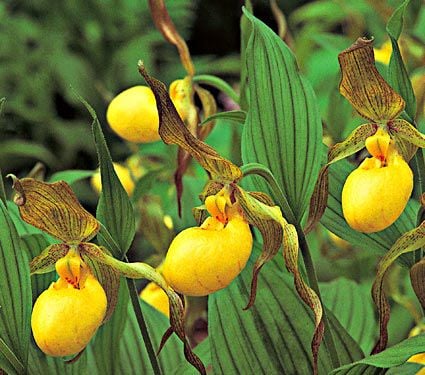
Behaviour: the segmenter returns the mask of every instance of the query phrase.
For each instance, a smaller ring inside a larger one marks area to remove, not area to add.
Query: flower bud
[[[157,142],[160,138],[158,131],[159,127],[159,118],[154,94],[150,88],[146,86],[134,86],[118,94],[111,102],[108,107],[106,115],[108,123],[113,131],[123,139],[131,142],[140,143]]]

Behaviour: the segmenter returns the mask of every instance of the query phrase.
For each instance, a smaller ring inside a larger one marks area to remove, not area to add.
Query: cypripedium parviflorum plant
[[[274,204],[269,196],[260,192],[246,192],[238,183],[244,176],[242,170],[232,163],[222,157],[212,148],[194,136],[185,125],[178,113],[166,89],[165,85],[148,74],[142,62],[139,62],[139,71],[154,92],[159,115],[159,133],[163,141],[168,144],[175,144],[196,159],[209,175],[210,179],[201,195],[204,205],[195,209],[195,215],[201,225],[197,228],[189,228],[178,235],[171,244],[163,266],[163,276],[176,290],[188,295],[199,296],[209,294],[226,287],[242,270],[250,254],[252,243],[252,237],[247,224],[255,225],[262,233],[264,244],[262,253],[254,265],[250,296],[246,309],[254,304],[256,294],[258,273],[265,263],[274,257],[282,245],[287,269],[293,274],[297,291],[306,304],[313,310],[315,317],[315,330],[312,343],[313,367],[316,373],[319,346],[323,336],[324,328],[321,303],[319,297],[305,282],[298,268],[298,256],[299,246],[296,228],[283,217],[280,208]],[[205,219],[205,211],[212,215]]]
[[[360,37],[351,47],[339,54],[339,60],[342,76],[339,88],[341,93],[352,105],[359,114],[370,122],[356,128],[344,141],[333,146],[328,153],[328,161],[321,171],[310,204],[310,210],[307,231],[311,229],[324,213],[328,194],[328,166],[366,147],[371,155],[347,178],[342,195],[342,203],[345,219],[352,228],[361,232],[375,232],[383,230],[395,222],[405,208],[413,188],[413,175],[407,163],[412,158],[418,147],[425,147],[425,136],[407,121],[399,117],[403,112],[405,105],[403,98],[389,86],[375,67],[372,41]]]
[[[328,192],[328,167],[335,162],[349,156],[365,147],[372,157],[366,158],[348,177],[342,190],[342,208],[345,219],[350,227],[360,232],[371,233],[386,229],[397,220],[405,208],[413,189],[413,174],[408,164],[419,147],[425,148],[425,136],[416,129],[414,125],[402,118],[405,102],[401,96],[391,88],[379,73],[374,64],[372,41],[360,37],[353,45],[338,56],[342,74],[339,90],[341,94],[347,99],[361,116],[370,122],[355,129],[344,141],[333,146],[328,153],[328,162],[321,170],[310,204],[309,220],[307,230],[310,230],[322,215],[326,207]],[[385,349],[388,339],[387,327],[390,314],[390,308],[385,296],[383,285],[385,274],[389,267],[401,254],[413,251],[425,245],[424,221],[422,217],[419,226],[401,236],[379,263],[377,275],[373,286],[372,295],[379,312],[380,320],[380,337],[373,351],[377,353]],[[420,301],[424,304],[422,260],[412,267],[411,272],[412,285]]]
[[[190,362],[202,373],[206,370],[198,357],[189,348],[184,331],[184,308],[182,300],[157,271],[145,263],[126,263],[112,257],[107,249],[90,242],[99,232],[101,225],[93,216],[82,207],[69,185],[62,181],[50,184],[30,178],[19,179],[11,175],[16,193],[14,199],[23,220],[63,242],[50,246],[31,261],[30,268],[32,274],[42,274],[56,269],[59,276],[58,280],[39,296],[33,308],[31,323],[34,337],[39,348],[48,355],[59,356],[77,355],[84,350],[98,328],[110,318],[115,309],[120,281],[120,275],[132,278],[145,278],[156,283],[167,295],[170,301],[170,331],[165,333],[161,348],[172,332],[176,333],[185,344],[185,354]]]
[[[94,73],[73,92],[92,116],[93,145],[71,127],[65,131],[49,128],[49,136],[16,144],[7,140],[9,131],[25,135],[29,126],[55,123],[37,113],[38,99],[30,90],[6,112],[6,142],[0,137],[0,166],[5,165],[14,185],[0,183],[0,374],[53,374],[62,373],[175,375],[196,371],[202,374],[379,374],[394,366],[393,373],[424,373],[425,334],[423,329],[425,302],[425,186],[424,83],[423,12],[415,1],[403,0],[387,21],[394,2],[311,1],[297,7],[287,20],[277,0],[268,1],[275,23],[269,26],[256,17],[250,0],[241,9],[241,52],[232,57],[197,56],[192,60],[188,46],[171,19],[190,26],[183,15],[197,12],[201,21],[210,2],[203,2],[151,0],[143,4],[119,1],[111,12],[87,0],[87,9],[102,10],[102,24],[97,24],[93,12],[86,22],[77,17],[79,35],[97,61],[93,72],[114,72],[109,78]],[[71,52],[64,66],[52,53],[56,73],[62,85],[86,66],[72,53],[83,47],[70,39]],[[21,9],[0,5],[0,30],[10,26],[18,13],[21,22],[5,37],[14,39],[26,21]],[[34,23],[29,36],[15,38],[27,51],[36,82],[40,75],[29,50],[43,50]],[[51,84],[56,112],[72,110],[76,99]],[[42,160],[29,172],[12,164],[16,146],[25,148],[25,156]],[[361,38],[344,50],[359,35],[376,35],[377,41],[384,41],[384,21],[389,40],[374,50],[373,39]],[[173,46],[155,54],[143,44],[159,45],[161,36]],[[146,32],[136,36],[129,24],[141,21]],[[17,113],[23,117],[21,129],[8,126]],[[86,152],[91,162],[95,150],[98,163],[84,166]],[[102,110],[100,118],[80,93]],[[119,35],[119,45],[111,45],[110,31]],[[49,154],[51,133],[58,159]],[[146,23],[151,17],[158,31],[151,33]],[[199,34],[192,33],[191,40],[199,49]],[[220,46],[220,37],[215,33],[209,41]],[[15,66],[7,86],[14,86]],[[208,13],[213,21],[221,21],[216,14]],[[83,90],[92,87],[95,98]],[[97,39],[105,53],[98,54]],[[224,37],[234,38],[226,27]],[[131,9],[131,19],[121,9]],[[229,84],[214,74],[230,78]],[[75,170],[71,164],[77,151]],[[101,129],[104,118],[107,132]]]

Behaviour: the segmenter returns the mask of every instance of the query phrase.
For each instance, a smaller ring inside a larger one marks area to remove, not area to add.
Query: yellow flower
[[[374,52],[375,60],[383,64],[388,65],[391,57],[392,51],[392,46],[390,40],[386,40],[381,46],[380,48],[374,48]]]
[[[413,174],[410,168],[403,158],[396,150],[394,145],[390,143],[389,135],[381,129],[373,136],[368,138],[366,142],[367,149],[374,156],[365,159],[361,165],[349,175],[344,185],[342,193],[342,206],[344,217],[351,228],[364,233],[371,233],[383,230],[396,221],[403,211],[413,190]]]
[[[125,140],[136,143],[148,143],[157,141],[161,139],[159,133],[159,119],[155,97],[152,91],[149,87],[139,85],[125,90],[116,96],[109,104],[106,115],[108,123],[113,131],[119,136]],[[191,88],[185,80],[176,80],[170,86],[170,95],[172,100],[176,107],[180,117],[184,120],[188,117],[190,110],[190,96]]]
[[[151,281],[142,291],[139,296],[146,302],[168,317],[169,317],[169,301],[168,297],[164,291],[156,284]]]
[[[59,275],[59,279],[51,284],[49,288],[39,295],[34,305],[31,320],[32,331],[36,342],[40,349],[45,353],[52,356],[65,356],[77,354],[86,347],[105,317],[107,305],[107,299],[104,289],[93,275],[87,265],[83,262],[75,248],[71,248],[67,254],[56,262],[56,269]]]
[[[131,196],[135,188],[135,184],[132,178],[130,170],[126,167],[118,163],[113,163],[114,169],[117,174],[118,178],[123,186],[128,195]],[[101,179],[100,172],[98,171],[91,177],[91,184],[94,190],[98,193],[100,193],[102,187],[101,184]]]
[[[205,201],[208,210],[212,216],[207,218],[200,227],[189,228],[179,233],[174,239],[170,246],[163,264],[162,273],[167,282],[177,291],[189,296],[204,296],[227,287],[239,274],[244,268],[251,253],[253,240],[249,226],[245,219],[239,214],[236,203],[229,207],[228,198],[219,193],[215,196],[211,196]]]
[[[146,86],[134,86],[118,94],[111,102],[108,107],[106,115],[108,123],[113,131],[122,138],[128,141],[138,143],[145,143],[157,141],[160,139],[158,131],[159,121],[155,98],[151,89]]]

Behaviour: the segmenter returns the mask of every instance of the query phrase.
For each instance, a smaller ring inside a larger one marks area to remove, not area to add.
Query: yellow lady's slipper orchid
[[[251,253],[253,241],[251,232],[248,223],[239,213],[236,204],[230,208],[224,203],[227,199],[219,193],[205,201],[208,210],[213,216],[207,218],[200,227],[188,228],[177,235],[170,246],[163,265],[162,272],[165,279],[175,290],[189,296],[204,296],[224,288],[243,270]]]
[[[146,86],[134,86],[118,94],[111,102],[108,107],[106,116],[109,124],[113,131],[122,138],[128,141],[138,143],[147,143],[157,141],[160,139],[158,131],[159,123],[158,113],[156,107],[155,97],[151,89]]]
[[[159,119],[155,97],[152,91],[149,87],[140,85],[125,90],[116,96],[109,104],[106,115],[108,123],[113,131],[119,136],[125,140],[136,143],[148,143],[157,141],[161,139],[159,133]],[[188,108],[187,101],[189,100],[185,80],[176,80],[170,86],[170,95],[174,103],[181,118],[184,120],[188,117]]]
[[[371,233],[383,230],[396,221],[403,211],[413,190],[413,173],[408,165],[390,141],[390,136],[383,131],[379,131],[373,136],[369,137],[366,141],[366,147],[373,157],[365,159],[361,165],[348,176],[342,192],[342,207],[344,216],[349,226],[358,231],[366,233]]]
[[[410,362],[417,363],[425,365],[425,353],[418,353],[420,354],[413,355],[413,356],[409,358],[407,362]],[[425,368],[423,368],[418,372],[417,371],[416,375],[425,375]]]
[[[135,186],[130,170],[126,167],[118,163],[113,163],[114,169],[122,185],[129,196],[131,196],[134,190]],[[102,188],[100,172],[98,171],[91,177],[91,185],[96,192],[99,194]]]
[[[183,79],[173,81],[170,85],[169,90],[170,97],[174,104],[179,115],[183,121],[189,117],[190,107],[189,88],[191,89],[191,85],[190,88],[187,81]]]
[[[391,57],[392,51],[392,46],[390,40],[386,40],[381,46],[380,48],[374,48],[374,52],[375,60],[383,64],[388,65]]]
[[[98,328],[102,323],[105,316],[107,305],[107,298],[103,288],[75,251],[71,250],[66,256],[57,262],[56,267],[60,276],[58,280],[50,285],[37,299],[34,305],[31,320],[32,331],[37,344],[44,353],[51,356],[65,356],[77,354],[86,347]]]
[[[164,291],[156,284],[154,282],[150,282],[142,291],[139,296],[146,302],[156,309],[161,312],[169,318],[169,301],[168,297]]]

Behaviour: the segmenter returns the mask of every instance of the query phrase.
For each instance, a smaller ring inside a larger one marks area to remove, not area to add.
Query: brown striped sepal
[[[86,242],[93,238],[99,230],[100,225],[96,218],[82,207],[74,193],[66,182],[62,181],[51,183],[47,183],[30,178],[19,179],[13,175],[9,175],[13,180],[13,187],[16,193],[14,199],[15,204],[18,206],[21,217],[24,221],[62,241],[69,244],[74,243]]]
[[[389,121],[396,118],[404,109],[405,103],[402,97],[392,89],[376,69],[373,48],[373,40],[369,40],[364,38],[359,38],[353,45],[338,55],[338,58],[342,73],[342,77],[339,88],[340,92],[352,105],[361,116],[371,121],[380,123]]]

